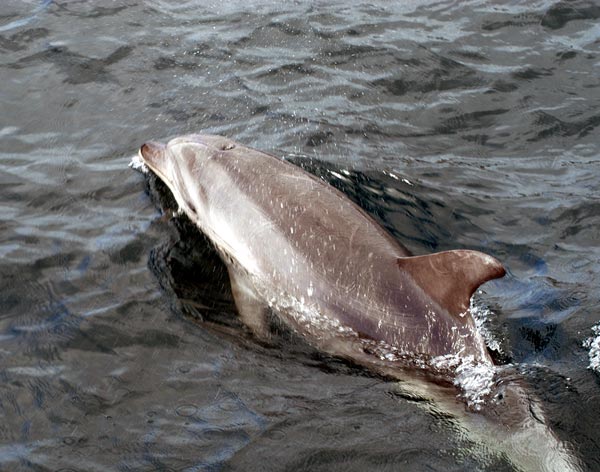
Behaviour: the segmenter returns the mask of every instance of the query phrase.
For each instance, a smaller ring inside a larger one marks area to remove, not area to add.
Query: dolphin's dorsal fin
[[[505,269],[497,259],[480,252],[468,250],[452,250],[428,255],[398,258],[397,262],[400,269],[408,273],[423,290],[428,295],[443,308],[456,318],[463,319],[460,315],[466,312],[470,304],[470,299],[475,290],[485,282],[505,275]]]

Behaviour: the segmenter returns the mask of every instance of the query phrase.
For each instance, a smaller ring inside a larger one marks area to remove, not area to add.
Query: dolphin
[[[414,256],[369,215],[334,187],[288,162],[220,136],[193,134],[172,139],[166,144],[151,141],[140,146],[139,159],[168,186],[183,213],[209,238],[227,266],[236,307],[242,320],[258,338],[269,339],[271,314],[319,349],[367,367],[383,375],[398,379],[403,393],[431,400],[432,409],[442,408],[458,419],[459,427],[486,450],[496,450],[524,470],[579,470],[577,460],[551,431],[537,401],[512,374],[499,375],[470,313],[470,297],[481,284],[506,274],[500,261],[482,252],[461,249]],[[468,386],[478,381],[477,392]]]

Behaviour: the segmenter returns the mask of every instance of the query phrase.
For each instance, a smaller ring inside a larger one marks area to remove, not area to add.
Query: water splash
[[[476,329],[483,338],[486,345],[489,349],[496,352],[501,355],[505,355],[501,344],[495,337],[489,325],[491,317],[493,313],[488,307],[477,305],[473,297],[470,301],[470,312],[476,326]]]
[[[456,375],[454,384],[460,388],[463,396],[467,403],[467,405],[477,411],[479,411],[491,394],[494,386],[494,380],[496,372],[495,366],[491,364],[476,362],[472,356],[467,357],[469,358],[464,358],[460,364],[456,367]]]
[[[138,154],[134,154],[136,155],[132,156],[131,161],[128,166],[132,168],[132,169],[137,170],[145,174],[149,173],[149,169]]]
[[[589,362],[588,368],[593,370],[598,373],[600,373],[600,323],[591,328],[594,336],[586,339],[583,343],[583,347],[589,350],[588,352]]]

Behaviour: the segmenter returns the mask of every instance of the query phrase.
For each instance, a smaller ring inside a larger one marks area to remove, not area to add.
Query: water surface
[[[493,311],[487,323],[504,361],[519,363],[544,404],[557,435],[572,444],[590,470],[600,469],[600,384],[583,344],[599,321],[600,126],[600,7],[590,2],[529,2],[519,5],[490,2],[265,2],[142,1],[72,2],[8,0],[0,12],[0,460],[1,470],[474,470],[512,470],[502,458],[473,456],[470,444],[439,418],[396,394],[395,384],[302,348],[272,349],[253,342],[236,320],[223,268],[202,237],[157,210],[143,176],[126,168],[132,155],[143,141],[199,131],[220,134],[297,162],[346,191],[416,254],[459,248],[479,249],[500,258],[510,272],[505,279],[484,285],[477,302]]]

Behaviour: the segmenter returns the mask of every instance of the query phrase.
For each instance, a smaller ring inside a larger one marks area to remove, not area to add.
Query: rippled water
[[[224,270],[204,240],[183,223],[160,215],[148,192],[144,177],[126,167],[141,142],[200,130],[219,134],[293,160],[341,187],[417,254],[453,248],[480,249],[502,259],[510,275],[485,286],[477,301],[493,311],[486,327],[502,350],[502,361],[520,363],[561,439],[571,442],[589,470],[600,469],[600,390],[598,374],[588,368],[593,325],[599,323],[600,159],[600,7],[590,2],[504,4],[491,2],[269,2],[139,1],[75,2],[7,0],[0,10],[0,310],[0,470],[445,470],[511,470],[502,458],[473,456],[469,443],[446,422],[397,394],[394,384],[289,342],[278,350],[254,343],[236,320]]]

